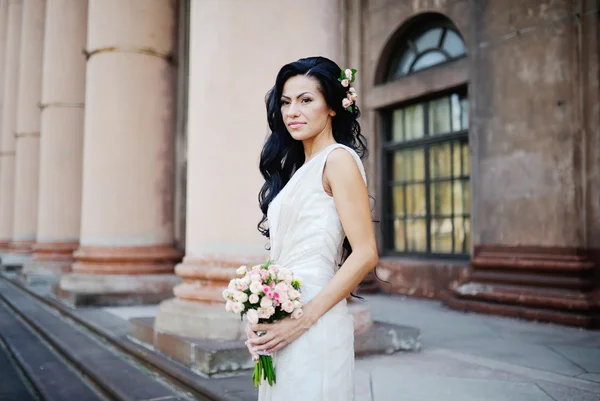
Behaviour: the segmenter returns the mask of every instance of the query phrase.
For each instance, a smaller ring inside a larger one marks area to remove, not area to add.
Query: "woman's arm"
[[[307,331],[315,322],[340,301],[348,297],[353,289],[359,284],[368,272],[372,270],[377,263],[378,257],[370,210],[368,192],[355,160],[348,151],[341,149],[336,149],[329,154],[323,176],[326,190],[330,189],[345,233],[352,247],[353,251],[329,283],[303,309],[305,314],[298,320],[286,319],[273,324],[260,324],[251,326],[253,330],[267,332],[264,336],[250,340],[257,350],[271,352],[278,351]]]

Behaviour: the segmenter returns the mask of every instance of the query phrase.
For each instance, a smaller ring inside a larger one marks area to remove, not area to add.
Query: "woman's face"
[[[323,95],[318,88],[318,82],[315,78],[302,75],[298,75],[290,78],[285,82],[280,100],[282,117],[288,131],[295,140],[306,140],[314,137],[323,132],[328,128],[331,129],[331,118],[335,116],[335,112],[328,105]]]

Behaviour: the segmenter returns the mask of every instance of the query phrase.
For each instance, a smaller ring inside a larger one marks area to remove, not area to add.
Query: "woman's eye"
[[[305,98],[303,100],[302,98],[302,103],[310,103],[312,100],[313,99]]]
[[[281,103],[282,106],[290,104],[289,103],[289,102],[284,100],[282,100]]]

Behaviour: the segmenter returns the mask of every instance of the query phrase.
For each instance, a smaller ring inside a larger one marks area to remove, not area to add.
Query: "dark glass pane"
[[[462,117],[461,105],[459,97],[457,94],[452,94],[450,98],[451,100],[451,108],[452,114],[451,112],[452,131],[454,132],[462,130],[462,124],[461,115]]]
[[[410,184],[406,186],[406,211],[409,216],[426,216],[425,184]]]
[[[470,214],[470,181],[466,180],[465,180],[463,181],[462,182],[462,188],[464,195],[463,199],[464,205],[464,210],[466,214]]]
[[[432,135],[451,132],[450,100],[447,96],[443,98],[431,101],[429,107],[429,134]]]
[[[469,127],[469,108],[468,99],[466,98],[462,98],[460,102],[461,104],[461,126],[463,130],[467,130]]]
[[[405,172],[404,175],[406,181],[424,181],[425,175],[424,148],[417,148],[403,151],[403,160],[404,164],[403,168]]]
[[[454,214],[457,215],[467,214],[470,212],[465,209],[464,190],[464,186],[465,182],[457,180],[458,181],[454,181],[452,187],[453,187],[454,203]]]
[[[411,64],[412,64],[416,57],[413,51],[406,49],[400,60],[395,74],[396,78],[398,78],[408,74],[410,71]]]
[[[467,142],[463,142],[461,149],[462,153],[462,159],[463,175],[469,175],[470,173],[470,157],[469,146]]]
[[[404,221],[400,219],[394,219],[394,247],[395,251],[402,252],[406,251],[405,242],[405,232]]]
[[[444,216],[452,214],[452,205],[451,190],[452,192],[451,182],[448,181],[444,182],[439,182],[431,183],[431,214],[435,216]]]
[[[439,46],[442,33],[442,28],[435,28],[430,30],[429,30],[422,34],[419,38],[415,40],[415,45],[419,53],[423,52],[430,49],[438,48]]]
[[[464,43],[458,34],[454,31],[448,30],[445,37],[444,42],[442,46],[447,53],[453,58],[459,57],[465,54],[465,47]]]
[[[438,219],[432,219],[430,227],[431,235],[431,248],[432,252],[443,253],[452,253],[452,222],[450,218],[442,218]]]
[[[455,244],[454,253],[463,253],[463,248],[465,253],[469,252],[470,244],[470,218],[454,217],[454,238]]]
[[[427,252],[427,240],[426,219],[410,219],[406,221],[407,225],[407,230],[408,250],[418,252]]]
[[[452,144],[453,149],[452,150],[452,157],[453,177],[460,177],[461,175],[461,164],[462,144],[458,141],[454,141]]]
[[[392,213],[396,216],[404,216],[404,190],[403,186],[399,185],[392,188],[393,205],[393,209]]]
[[[392,136],[391,141],[400,141],[404,140],[403,112],[403,109],[398,109],[393,111],[392,116]]]
[[[405,162],[402,151],[398,151],[393,154],[393,172],[392,181],[405,181]]]
[[[404,108],[405,118],[405,140],[408,140],[422,138],[424,135],[424,113],[422,104],[418,104],[411,106]]]
[[[435,146],[430,146],[430,174],[431,178],[448,178],[451,176],[450,165],[451,162],[450,157],[450,143],[446,142]]]
[[[415,72],[439,64],[443,63],[447,61],[446,57],[443,53],[435,51],[426,53],[420,56],[414,64],[412,68],[412,72]]]

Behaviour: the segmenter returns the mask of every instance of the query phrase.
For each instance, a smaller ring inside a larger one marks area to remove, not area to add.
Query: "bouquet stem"
[[[257,389],[263,379],[267,381],[271,386],[276,382],[274,369],[273,364],[272,357],[268,355],[260,355],[254,369],[253,378],[254,387]]]

